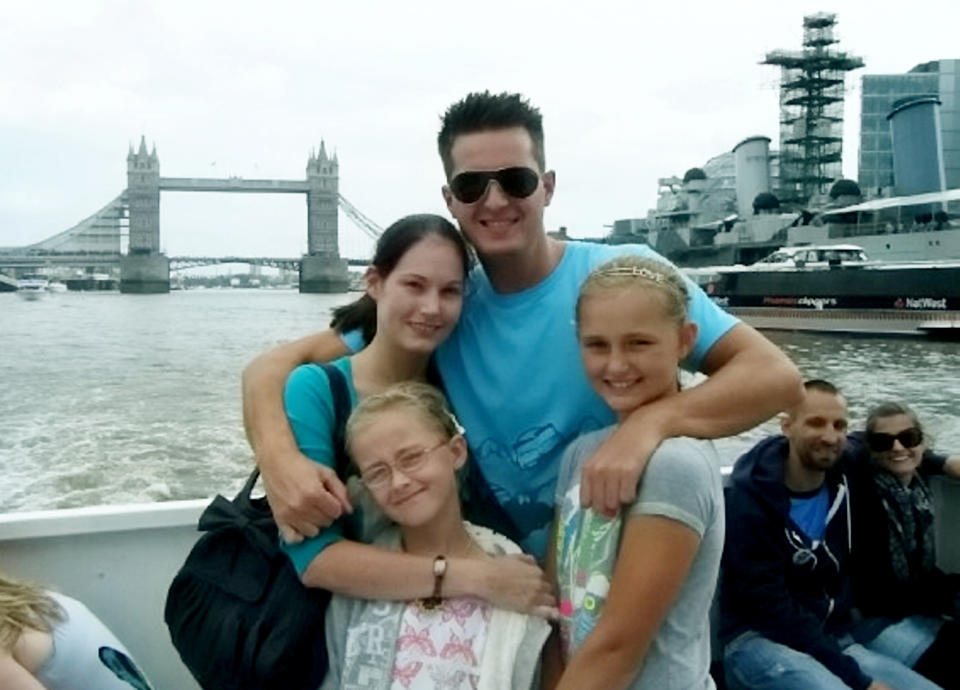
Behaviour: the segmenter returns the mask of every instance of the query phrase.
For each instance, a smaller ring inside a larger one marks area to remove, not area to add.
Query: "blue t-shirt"
[[[472,455],[500,503],[523,536],[520,547],[543,561],[553,514],[553,501],[561,455],[566,445],[581,434],[614,424],[615,415],[592,389],[583,370],[575,326],[575,307],[582,282],[596,266],[621,255],[632,254],[667,262],[647,245],[609,245],[566,241],[562,260],[542,282],[518,293],[498,294],[479,265],[469,275],[461,319],[452,334],[437,350],[436,359],[451,404],[464,427]],[[697,341],[686,365],[696,369],[708,351],[738,320],[715,305],[692,281],[686,280],[690,292],[689,319],[698,325]],[[354,350],[359,339],[354,332],[343,339]]]
[[[790,492],[790,504],[789,515],[791,519],[810,541],[816,543],[823,539],[826,528],[827,516],[829,508],[829,492],[825,482],[820,488],[812,492]]]
[[[335,415],[333,400],[328,378],[320,365],[309,364],[297,367],[288,378],[284,393],[285,410],[299,449],[312,460],[330,467],[335,467],[335,458],[333,442]],[[313,537],[296,544],[288,544],[281,539],[281,547],[291,559],[298,573],[302,575],[314,557],[330,544],[343,538],[348,517],[342,517]],[[350,360],[345,357],[330,363],[343,372],[349,393],[351,409],[357,405],[357,395],[353,384]]]

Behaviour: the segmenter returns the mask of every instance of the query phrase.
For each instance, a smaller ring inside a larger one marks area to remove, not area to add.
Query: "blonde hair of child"
[[[426,422],[449,439],[459,434],[463,434],[463,429],[450,410],[442,393],[433,386],[423,383],[410,381],[396,384],[382,392],[368,397],[361,401],[353,411],[347,422],[345,432],[345,443],[348,451],[359,429],[368,424],[379,414],[389,409],[405,408],[415,412]]]
[[[58,603],[53,599],[40,587],[34,584],[0,575],[0,649],[9,651],[19,638],[24,629],[33,629],[48,633],[52,631],[52,624],[65,621],[65,613]]]
[[[687,320],[687,309],[689,294],[686,284],[679,272],[664,262],[633,255],[619,257],[600,265],[591,272],[582,285],[576,306],[576,314],[578,326],[583,302],[586,298],[594,296],[604,291],[635,287],[654,292],[660,296],[666,316],[681,325]]]

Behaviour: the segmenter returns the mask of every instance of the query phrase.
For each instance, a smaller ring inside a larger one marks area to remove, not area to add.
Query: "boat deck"
[[[135,657],[157,690],[200,690],[181,662],[171,643],[162,617],[167,588],[199,535],[195,525],[209,499],[149,504],[105,506],[24,513],[0,514],[0,562],[6,572],[47,584],[84,602],[119,636]],[[960,523],[960,482],[938,478],[932,483],[937,513],[937,562],[946,571],[960,573],[960,532],[953,528]]]

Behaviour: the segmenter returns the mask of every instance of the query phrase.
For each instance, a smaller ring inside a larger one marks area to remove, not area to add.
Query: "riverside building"
[[[931,141],[938,141],[943,177],[943,188],[950,189],[960,188],[960,59],[944,59],[923,63],[902,74],[870,74],[862,76],[861,124],[858,179],[864,194],[869,197],[895,196],[913,191],[909,189],[898,189],[891,122],[902,113],[905,107],[926,108],[929,112],[920,114],[917,125],[924,121],[927,126],[913,131]]]

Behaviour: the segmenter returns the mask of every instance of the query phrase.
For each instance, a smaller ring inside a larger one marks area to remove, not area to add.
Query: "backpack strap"
[[[334,468],[338,475],[342,477],[348,465],[345,447],[345,426],[351,411],[350,395],[345,377],[340,369],[330,363],[322,363],[321,367],[327,376],[332,396],[334,416],[333,443],[335,458]]]

